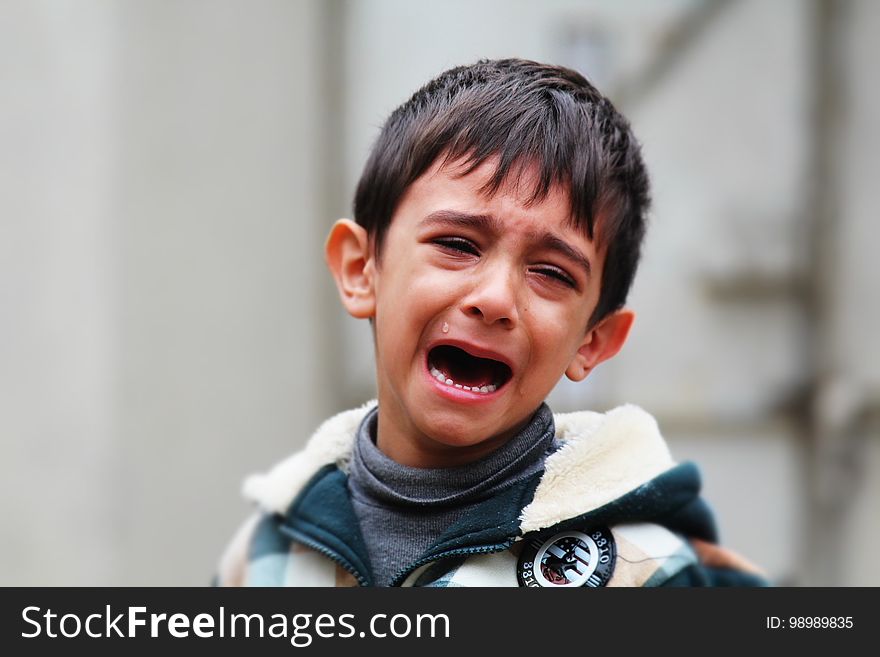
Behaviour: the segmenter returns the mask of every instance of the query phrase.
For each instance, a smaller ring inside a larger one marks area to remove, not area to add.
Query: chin
[[[434,442],[451,447],[468,447],[480,443],[483,439],[480,434],[474,431],[472,427],[465,428],[453,423],[441,426],[433,425],[427,434]]]
[[[429,422],[428,430],[423,433],[436,443],[452,448],[472,448],[492,440],[502,432],[497,427],[487,426],[480,426],[475,423],[464,418],[450,418],[447,413],[444,418]]]

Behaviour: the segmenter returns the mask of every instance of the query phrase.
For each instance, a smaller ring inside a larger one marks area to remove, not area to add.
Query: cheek
[[[419,321],[426,315],[450,304],[455,297],[460,294],[463,281],[459,278],[446,272],[416,267],[401,271],[381,291],[379,301],[387,313],[395,316],[396,321],[408,322]]]
[[[531,331],[533,348],[541,363],[545,363],[547,367],[541,366],[542,373],[553,369],[561,374],[568,365],[579,347],[584,337],[587,317],[570,309],[564,310],[558,307],[540,309],[534,308],[535,319],[538,319],[538,314],[543,312]]]
[[[386,279],[377,290],[377,305],[376,330],[380,348],[387,358],[396,360],[404,357],[404,351],[417,345],[423,334],[437,315],[448,305],[444,295],[449,286],[438,285],[431,277],[408,271],[392,280]]]
[[[552,340],[557,347],[562,348],[580,340],[584,336],[588,318],[587,314],[580,303],[539,302],[532,304],[528,311],[529,319],[533,327],[532,332],[541,336],[545,340]]]

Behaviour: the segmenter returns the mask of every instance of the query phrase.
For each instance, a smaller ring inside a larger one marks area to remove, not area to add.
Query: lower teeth
[[[476,387],[478,386],[466,386],[456,383],[434,367],[433,366],[430,370],[431,375],[435,377],[439,381],[449,386],[464,390],[486,394],[496,391],[498,387],[494,384],[490,384],[485,386]]]

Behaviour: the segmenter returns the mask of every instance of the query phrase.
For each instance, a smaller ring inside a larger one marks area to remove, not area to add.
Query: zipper
[[[503,552],[513,545],[515,538],[511,538],[502,543],[464,548],[458,548],[438,553],[421,558],[396,575],[391,582],[390,587],[399,587],[403,581],[415,570],[429,563],[452,557]],[[323,555],[338,564],[355,577],[361,587],[370,586],[365,577],[346,559],[336,552],[299,531],[282,524],[280,528],[282,532],[291,538]]]
[[[511,547],[516,539],[509,539],[503,543],[466,548],[458,548],[427,556],[420,559],[406,568],[395,576],[390,585],[393,587],[399,587],[406,578],[414,571],[422,566],[432,562],[439,561],[446,558],[458,556],[467,556],[479,554],[487,554],[501,552]]]
[[[346,559],[334,551],[317,541],[294,529],[282,524],[280,527],[281,532],[300,543],[318,552],[333,561],[339,565],[355,577],[358,582],[359,586],[368,587],[368,582],[364,576]]]

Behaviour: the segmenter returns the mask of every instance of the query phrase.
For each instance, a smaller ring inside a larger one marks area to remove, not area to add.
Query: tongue
[[[474,357],[457,348],[437,348],[432,354],[432,364],[441,372],[456,383],[471,387],[478,387],[487,386],[495,383],[495,368],[490,360]]]

